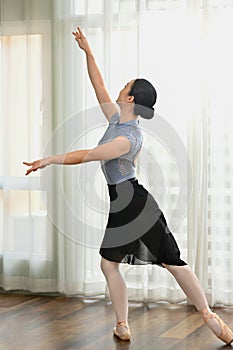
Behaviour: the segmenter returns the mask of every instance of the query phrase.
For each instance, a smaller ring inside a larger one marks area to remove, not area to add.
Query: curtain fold
[[[88,38],[113,100],[126,82],[138,76],[148,78],[158,90],[157,116],[150,121],[140,120],[144,135],[144,145],[138,160],[137,178],[152,193],[164,212],[169,225],[179,244],[183,259],[189,263],[199,278],[211,305],[233,303],[232,253],[233,245],[232,222],[232,141],[230,130],[232,112],[231,95],[233,77],[231,40],[233,12],[233,5],[231,0],[199,1],[177,0],[171,1],[147,0],[101,0],[71,1],[1,0],[1,57],[0,188],[0,252],[1,286],[5,289],[26,289],[32,291],[62,292],[67,295],[82,294],[87,296],[100,295],[109,296],[105,281],[99,266],[100,258],[98,252],[107,220],[109,201],[105,179],[97,162],[69,167],[54,166],[26,178],[21,162],[53,153],[63,153],[76,149],[95,147],[104,132],[107,122],[100,110],[92,87],[88,78],[84,54],[77,46],[71,33],[79,24]],[[153,302],[161,300],[180,302],[187,299],[173,278],[166,270],[156,266],[122,266],[121,270],[126,279],[130,300]]]

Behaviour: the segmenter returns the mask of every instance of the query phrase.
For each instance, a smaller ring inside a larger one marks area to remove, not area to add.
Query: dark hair
[[[157,93],[155,89],[151,83],[145,79],[137,78],[134,82],[129,93],[130,96],[134,96],[134,104],[135,102],[134,111],[135,115],[139,115],[144,118],[147,119],[151,119],[154,115],[154,109],[153,107],[156,102],[157,98]]]

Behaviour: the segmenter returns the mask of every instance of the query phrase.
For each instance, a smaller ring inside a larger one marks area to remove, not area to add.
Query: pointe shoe
[[[131,336],[130,330],[127,322],[123,321],[118,321],[116,327],[114,327],[113,332],[116,336],[122,340],[130,340]],[[121,334],[120,335],[117,331],[117,326],[123,326],[128,330],[125,333]]]
[[[229,345],[232,343],[233,339],[233,333],[231,330],[223,321],[218,315],[214,313],[210,313],[207,309],[203,309],[205,310],[202,310],[202,315],[205,322],[206,324],[209,319],[214,319],[214,318],[218,321],[222,331],[220,335],[218,336],[217,337],[228,345]]]

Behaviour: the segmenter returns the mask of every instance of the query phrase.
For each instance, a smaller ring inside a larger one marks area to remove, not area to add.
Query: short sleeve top
[[[138,120],[133,120],[123,123],[119,123],[120,119],[119,113],[115,113],[111,118],[109,122],[109,125],[104,134],[102,138],[99,140],[98,145],[100,145],[111,141],[119,136],[124,136],[128,138],[130,142],[130,148],[129,152],[119,157],[114,159],[101,161],[101,167],[108,184],[117,184],[131,178],[136,177],[135,172],[135,160],[138,155],[140,150],[142,146],[143,137],[141,128]]]

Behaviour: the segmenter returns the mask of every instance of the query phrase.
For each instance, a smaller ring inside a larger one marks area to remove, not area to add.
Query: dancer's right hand
[[[38,169],[42,169],[51,164],[51,157],[46,157],[48,158],[41,159],[31,162],[23,162],[23,164],[28,166],[31,167],[27,170],[25,175],[29,175],[32,172],[34,172],[38,170]]]
[[[87,38],[85,37],[81,29],[79,28],[81,27],[77,27],[77,31],[76,32],[72,32],[72,33],[75,37],[75,39],[81,49],[82,49],[86,52],[91,51]]]

